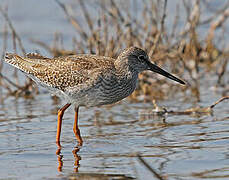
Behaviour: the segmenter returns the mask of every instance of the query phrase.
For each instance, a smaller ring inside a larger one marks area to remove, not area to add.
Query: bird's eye
[[[139,55],[138,58],[140,61],[144,61],[145,60],[145,56],[143,55]]]

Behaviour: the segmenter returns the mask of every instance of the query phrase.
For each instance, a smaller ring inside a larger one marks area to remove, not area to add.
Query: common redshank
[[[138,74],[145,70],[149,70],[155,72],[180,83],[185,85],[185,82],[170,74],[154,64],[150,62],[148,55],[144,50],[136,47],[131,47],[123,50],[117,58],[115,59],[103,56],[82,54],[78,55],[64,56],[52,58],[48,58],[35,53],[30,53],[25,56],[27,57],[22,57],[16,54],[6,53],[5,58],[6,62],[20,70],[33,80],[38,84],[46,88],[54,94],[65,100],[66,104],[58,112],[58,119],[57,128],[56,141],[60,146],[60,139],[62,120],[65,110],[72,104],[75,108],[75,118],[73,130],[80,146],[83,143],[78,126],[78,111],[80,106],[90,107],[111,104],[119,101],[130,95],[135,90],[138,78]]]

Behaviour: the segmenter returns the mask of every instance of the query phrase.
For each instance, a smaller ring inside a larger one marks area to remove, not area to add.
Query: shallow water
[[[27,99],[19,98],[16,101],[14,97],[6,99],[0,106],[0,173],[2,178],[20,178],[32,179],[65,177],[76,171],[80,173],[121,174],[139,179],[152,178],[152,174],[137,160],[136,154],[140,153],[151,166],[161,174],[170,177],[169,179],[192,179],[220,177],[229,178],[229,172],[228,146],[229,142],[229,110],[226,103],[219,104],[215,110],[213,115],[206,114],[198,117],[197,116],[177,115],[157,116],[145,113],[148,110],[152,109],[152,104],[142,103],[130,103],[126,100],[118,104],[111,107],[91,108],[89,109],[81,107],[79,116],[81,133],[85,142],[75,157],[72,151],[76,145],[76,141],[72,129],[74,113],[73,109],[67,110],[64,117],[61,141],[63,147],[61,151],[63,165],[61,166],[60,156],[55,155],[57,148],[55,143],[56,127],[56,114],[58,107],[46,92],[36,96],[35,99]],[[174,100],[160,103],[170,109],[180,109],[188,104]],[[80,155],[79,167],[74,165],[79,158]],[[201,103],[206,106],[210,104]]]
[[[82,107],[79,114],[80,128],[84,143],[78,152],[72,153],[78,150],[75,146],[77,145],[72,129],[74,114],[73,108],[68,109],[64,116],[61,139],[62,148],[60,154],[56,156],[57,147],[55,143],[57,116],[57,111],[63,102],[55,103],[47,92],[42,91],[33,99],[9,97],[0,103],[0,179],[48,179],[65,178],[76,172],[89,177],[94,177],[99,174],[118,175],[140,179],[152,179],[153,175],[147,169],[137,158],[138,153],[147,161],[147,163],[160,174],[171,179],[229,179],[229,113],[228,102],[223,102],[214,107],[214,114],[190,115],[170,115],[158,116],[148,112],[154,107],[151,103],[130,103],[127,99],[113,106],[89,109]],[[10,1],[3,1],[9,4],[9,13],[17,30],[21,35],[27,52],[35,49],[28,39],[32,37],[48,42],[52,38],[55,31],[64,32],[65,44],[67,48],[74,31],[64,18],[63,13],[53,1],[47,4],[44,0],[38,2],[35,9],[27,7],[34,7],[35,1]],[[172,98],[158,103],[170,110],[177,110],[181,111],[193,106],[208,106],[221,97],[222,91],[214,91],[215,78],[210,81],[207,74],[200,84],[200,102],[194,105],[192,97],[188,98],[189,94],[178,94]],[[10,75],[12,68],[4,66]],[[0,98],[5,97],[5,93],[3,89]],[[55,11],[49,11],[51,7],[55,7]],[[43,53],[48,53],[43,50],[38,48]],[[12,51],[11,46],[7,51]],[[47,29],[41,28],[41,24]],[[20,78],[24,76],[19,73]],[[42,9],[42,14],[38,11]]]

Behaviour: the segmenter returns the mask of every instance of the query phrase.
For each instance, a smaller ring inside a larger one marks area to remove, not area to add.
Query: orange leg
[[[75,119],[73,129],[74,135],[75,133],[76,138],[78,141],[78,145],[81,146],[83,142],[81,137],[79,128],[78,127],[78,115],[79,107],[76,107],[75,110]]]
[[[60,109],[59,108],[58,115],[58,120],[57,127],[56,142],[57,144],[60,148],[60,136],[61,132],[62,120],[64,113],[64,111],[72,104],[67,104],[64,106]]]

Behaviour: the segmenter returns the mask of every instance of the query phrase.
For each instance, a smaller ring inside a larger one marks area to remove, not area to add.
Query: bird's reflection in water
[[[72,152],[75,159],[74,166],[74,172],[78,172],[78,169],[80,165],[79,162],[81,159],[81,157],[77,154],[80,150],[81,149],[77,146],[75,147],[74,148]],[[62,171],[63,165],[63,155],[61,153],[61,146],[56,146],[58,147],[56,151],[57,158],[58,164],[57,170],[60,172]]]
[[[58,165],[58,169],[57,167],[58,172],[61,172],[62,171],[63,163],[63,159],[62,161],[63,155],[61,153],[61,149],[57,149],[56,153],[57,157]]]
[[[81,158],[77,153],[79,152],[80,148],[79,147],[75,147],[73,151],[72,152],[74,156],[75,160],[74,165],[74,172],[78,172],[78,168],[80,167],[79,160],[80,162]]]

